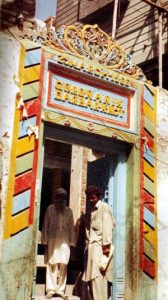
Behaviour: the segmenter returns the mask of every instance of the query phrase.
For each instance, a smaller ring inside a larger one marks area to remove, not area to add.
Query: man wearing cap
[[[42,231],[42,243],[46,245],[45,258],[45,263],[47,264],[46,273],[46,286],[47,298],[52,298],[53,295],[56,294],[64,299],[69,299],[65,295],[66,282],[67,276],[67,265],[69,261],[70,255],[70,247],[75,245],[75,237],[74,224],[72,210],[66,206],[67,194],[66,190],[62,188],[58,188],[55,193],[54,203],[50,205],[47,209],[43,226]]]
[[[87,247],[87,256],[85,270],[83,280],[87,282],[89,287],[91,296],[95,300],[108,300],[108,281],[112,283],[112,271],[113,251],[114,247],[112,243],[112,234],[115,223],[111,208],[109,205],[101,201],[101,196],[100,187],[93,185],[89,185],[86,191],[86,194],[90,204],[90,210],[88,216],[86,216],[86,225]]]

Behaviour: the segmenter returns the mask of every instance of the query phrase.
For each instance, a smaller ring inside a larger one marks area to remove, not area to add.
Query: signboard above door
[[[81,65],[82,60],[68,54],[56,52],[52,60],[51,57],[46,61],[48,68],[47,72],[45,71],[45,77],[47,89],[44,99],[44,108],[66,115],[97,124],[120,129],[137,134],[138,127],[137,123],[138,117],[138,97],[136,81],[132,81],[129,77],[125,76],[94,63],[88,60]]]
[[[47,105],[51,107],[62,111],[68,113],[72,114],[77,115],[82,118],[86,118],[93,121],[98,122],[105,122],[109,124],[112,124],[126,128],[130,128],[130,115],[131,97],[129,93],[123,93],[122,90],[118,91],[118,92],[112,89],[105,89],[100,86],[86,84],[79,81],[77,82],[74,80],[63,77],[56,74],[50,73],[49,80],[49,91]]]

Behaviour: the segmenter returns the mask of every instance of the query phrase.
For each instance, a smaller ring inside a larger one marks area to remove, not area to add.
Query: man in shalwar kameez
[[[45,263],[47,264],[46,271],[46,286],[47,298],[52,298],[53,295],[56,294],[64,299],[69,299],[65,295],[66,282],[67,278],[67,265],[69,261],[70,255],[70,247],[75,245],[75,234],[73,216],[72,210],[66,206],[67,194],[66,190],[62,188],[58,188],[55,193],[54,203],[50,205],[47,209],[43,226],[42,231],[42,243],[46,245],[45,258]]]
[[[113,253],[114,247],[112,243],[112,234],[115,223],[113,215],[111,208],[108,204],[104,203],[100,200],[101,198],[100,188],[94,185],[90,185],[86,191],[87,196],[90,203],[91,207],[90,213],[88,218],[86,218],[87,226],[86,232],[87,238],[87,254],[85,270],[83,280],[87,282],[90,289],[91,297],[95,300],[108,300],[108,281],[112,283],[112,271]]]

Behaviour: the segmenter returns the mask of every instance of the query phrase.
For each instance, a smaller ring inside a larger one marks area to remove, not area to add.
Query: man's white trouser
[[[59,294],[64,294],[66,286],[67,274],[67,265],[63,264],[56,264],[52,265],[49,263],[47,264],[46,273],[46,292],[51,292]]]

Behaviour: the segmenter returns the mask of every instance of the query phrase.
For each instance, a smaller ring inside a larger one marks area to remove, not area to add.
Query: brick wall
[[[36,0],[9,0],[3,0],[1,6],[1,23],[0,25],[2,29],[14,26],[16,23],[16,19],[19,14],[22,13],[25,19],[30,19],[34,18],[35,14]]]

